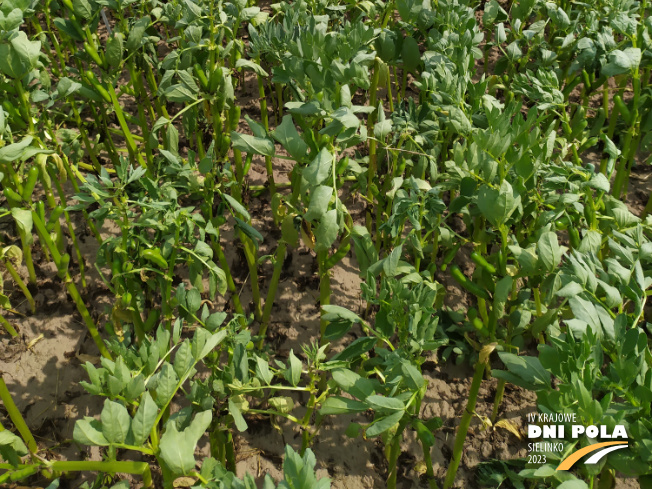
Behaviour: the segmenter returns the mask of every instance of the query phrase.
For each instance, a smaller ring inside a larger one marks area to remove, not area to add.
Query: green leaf
[[[304,216],[304,219],[312,222],[320,220],[328,210],[329,203],[333,194],[333,190],[331,187],[320,185],[312,190],[308,210]]]
[[[482,213],[490,222],[493,226],[498,227],[506,222],[507,220],[516,209],[520,201],[520,196],[515,194],[514,190],[507,180],[503,180],[500,190],[493,189],[484,183],[478,191],[478,205]]]
[[[577,295],[583,292],[584,288],[580,284],[576,282],[569,282],[569,283],[557,291],[556,295],[560,297],[572,297]]]
[[[308,183],[311,187],[315,187],[319,185],[331,175],[333,168],[333,156],[326,148],[322,148],[318,154],[306,168],[302,171],[302,176]]]
[[[320,414],[325,415],[333,415],[346,414],[366,411],[369,407],[362,402],[352,399],[336,396],[328,397],[320,409]]]
[[[195,469],[195,462],[194,453],[198,440],[206,430],[210,424],[212,416],[210,411],[204,411],[197,414],[190,426],[181,432],[177,431],[176,423],[172,421],[168,422],[166,431],[161,438],[159,446],[160,452],[160,456],[170,470],[175,474],[180,474],[184,475]]]
[[[271,134],[274,139],[281,144],[290,155],[297,160],[301,160],[305,157],[308,150],[308,145],[303,140],[297,130],[293,122],[292,116],[288,114],[284,116],[281,123]]]
[[[202,359],[217,347],[217,345],[223,341],[227,334],[227,331],[223,330],[213,334],[207,339],[199,355],[196,359],[198,361]]]
[[[131,419],[127,410],[122,404],[110,400],[106,400],[100,417],[102,425],[102,433],[105,439],[110,443],[124,443],[130,430]]]
[[[114,67],[118,67],[121,62],[123,57],[124,45],[124,35],[119,32],[114,32],[113,36],[112,36],[107,40],[105,50],[105,54],[106,60],[110,66]]]
[[[282,239],[291,246],[296,246],[298,243],[299,233],[295,225],[294,220],[294,216],[288,213],[283,220],[281,229],[282,231]]]
[[[402,54],[403,62],[405,69],[409,72],[415,72],[419,66],[421,62],[421,56],[418,43],[413,37],[408,36],[404,39],[402,49]]]
[[[315,229],[314,233],[316,241],[315,244],[315,251],[319,252],[328,251],[337,238],[339,231],[339,227],[337,221],[337,209],[333,209],[325,213],[324,215]]]
[[[551,272],[555,270],[561,261],[562,255],[562,249],[559,247],[557,235],[553,232],[546,232],[542,234],[537,243],[538,261],[546,271]]]
[[[379,418],[366,428],[365,433],[367,437],[374,437],[379,435],[388,430],[398,423],[402,418],[405,413],[404,411],[398,411],[394,413],[380,418]]]
[[[322,315],[323,319],[330,322],[335,321],[346,321],[354,323],[361,323],[362,319],[354,313],[343,307],[335,305],[324,305],[320,308],[326,313]]]
[[[9,163],[14,161],[20,158],[23,154],[25,149],[32,143],[33,137],[31,136],[26,136],[18,143],[10,144],[0,148],[0,163]]]
[[[412,364],[406,360],[401,363],[401,370],[404,376],[406,383],[411,390],[415,391],[419,389],[423,386],[426,381],[420,371]]]
[[[273,157],[275,153],[274,143],[270,139],[257,137],[245,134],[242,134],[232,131],[231,136],[233,148],[238,149],[243,152]]]
[[[0,12],[0,30],[11,31],[17,28],[22,24],[23,20],[23,14],[21,8],[14,8],[13,10],[9,11],[6,15],[2,12]]]
[[[77,420],[74,427],[73,436],[74,441],[81,444],[89,446],[108,446],[109,443],[101,431],[96,428],[93,424],[99,424],[96,420],[89,418],[87,419],[83,419]],[[0,432],[1,434],[6,432]]]
[[[264,77],[268,77],[269,75],[261,66],[254,62],[245,58],[241,58],[236,61],[235,67],[253,71],[258,75]]]
[[[256,356],[256,376],[266,384],[270,385],[273,379],[273,375],[270,370],[268,362],[261,358]]]
[[[149,393],[150,392],[145,392],[142,397],[138,409],[135,414],[131,424],[131,430],[133,437],[133,442],[134,446],[139,446],[143,445],[149,436],[156,420],[158,413],[158,409],[156,404]]]
[[[289,356],[289,365],[285,373],[285,377],[292,385],[296,387],[299,383],[301,377],[302,369],[302,364],[300,360],[296,356],[291,349]]]
[[[11,209],[11,213],[18,226],[20,231],[31,238],[31,234],[33,227],[32,213],[28,210],[15,207]]]
[[[374,394],[367,397],[365,401],[370,407],[376,410],[381,411],[396,411],[405,410],[405,406],[403,402],[399,399],[390,397],[386,397]]]
[[[83,18],[84,20],[88,20],[92,18],[93,14],[92,8],[90,3],[86,0],[72,0],[73,10],[76,16]]]
[[[342,351],[331,358],[331,362],[336,360],[345,361],[360,358],[361,355],[372,349],[377,341],[377,339],[373,337],[362,337],[355,340]]]
[[[235,421],[235,426],[240,432],[247,431],[248,426],[247,423],[242,415],[238,406],[233,400],[234,399],[229,398],[229,412],[233,418],[234,423]]]
[[[206,260],[211,260],[213,257],[213,250],[210,245],[202,241],[198,240],[193,251],[199,256]]]
[[[622,51],[617,49],[609,53],[609,59],[607,64],[601,69],[601,74],[605,76],[610,77],[626,73],[631,72],[640,65],[641,59],[641,50],[638,48],[629,47]]]
[[[381,103],[377,108],[378,120],[374,126],[374,136],[378,139],[382,140],[391,132],[393,124],[391,119],[386,119],[384,111]]]
[[[168,87],[162,91],[162,95],[170,101],[182,103],[187,102],[194,102],[197,98],[197,93],[193,93],[189,88],[184,85],[179,84],[175,84]],[[168,126],[168,130],[172,130],[173,126]]]
[[[505,352],[499,352],[499,357],[509,371],[495,370],[492,371],[493,376],[497,378],[503,379],[511,383],[527,389],[535,391],[539,390],[550,389],[551,375],[543,366],[537,357],[521,356]]]
[[[362,377],[358,374],[348,369],[339,368],[333,371],[333,379],[342,390],[359,399],[365,399],[374,393],[374,384],[372,380]]]
[[[427,426],[419,420],[417,418],[411,422],[416,432],[419,439],[424,446],[431,447],[435,444],[435,438],[433,434]]]
[[[243,205],[239,203],[236,199],[225,193],[222,193],[221,195],[235,212],[239,213],[247,221],[251,220],[250,215]]]
[[[227,313],[222,311],[213,313],[209,316],[205,322],[206,329],[213,332],[223,324],[227,316]]]
[[[82,86],[81,84],[70,79],[66,77],[61,78],[57,86],[57,95],[61,98],[65,98],[71,95],[79,90]]]
[[[18,34],[11,39],[11,45],[20,58],[28,69],[32,69],[36,68],[41,49],[41,45],[40,41],[30,41],[25,32],[19,30]]]
[[[590,327],[596,335],[601,335],[602,330],[596,306],[591,302],[575,295],[569,299],[569,304],[573,313],[576,318]],[[583,325],[573,322],[568,325],[581,337],[585,328]],[[567,320],[567,324],[573,320]]]
[[[164,363],[157,377],[157,383],[155,391],[156,395],[155,402],[161,408],[165,407],[172,398],[176,391],[179,380],[172,366],[168,363]]]
[[[237,228],[239,229],[252,240],[257,249],[264,240],[263,236],[252,226],[246,222],[241,220],[234,216],[235,223]]]
[[[175,372],[180,379],[184,376],[194,364],[194,359],[191,350],[190,344],[188,340],[185,340],[178,349],[175,355],[173,367]]]
[[[126,50],[133,51],[140,48],[143,37],[144,37],[145,31],[151,23],[151,19],[148,15],[136,21],[130,30],[126,45]]]
[[[186,305],[189,312],[193,314],[199,310],[201,306],[201,295],[198,289],[194,288],[187,291],[186,296]]]
[[[396,276],[400,259],[402,255],[402,244],[393,249],[389,256],[383,262],[383,271],[387,277],[392,277]]]

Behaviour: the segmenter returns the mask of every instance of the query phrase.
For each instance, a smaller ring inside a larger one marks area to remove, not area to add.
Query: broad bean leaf
[[[331,415],[346,414],[366,411],[370,407],[363,402],[352,399],[337,396],[333,396],[326,399],[319,412],[323,415]]]
[[[96,420],[92,418],[86,418],[84,419],[77,420],[74,427],[73,436],[74,441],[81,444],[89,446],[108,446],[109,443],[102,433],[100,423]]]
[[[379,435],[383,433],[391,428],[399,422],[405,414],[405,412],[401,410],[402,411],[397,411],[387,416],[382,417],[373,422],[370,426],[366,428],[365,433],[367,437],[374,437]]]
[[[492,370],[492,376],[503,379],[513,384],[527,389],[536,391],[539,390],[550,389],[551,378],[550,373],[546,371],[537,357],[525,356],[520,356],[506,352],[499,352],[499,356],[507,368],[507,371],[499,370]]]
[[[332,209],[324,214],[324,215],[315,229],[314,233],[316,241],[315,244],[315,250],[318,252],[328,251],[337,238],[339,230],[339,226],[337,220],[337,209]]]
[[[110,443],[125,443],[131,426],[131,419],[125,406],[115,401],[106,400],[100,417],[102,428],[102,433],[105,439]]]
[[[301,137],[296,128],[293,122],[292,116],[288,114],[283,117],[281,124],[277,126],[275,130],[271,132],[272,137],[281,144],[292,157],[298,160],[302,160],[305,156],[308,150],[308,146]]]
[[[172,421],[168,422],[165,432],[161,438],[159,447],[160,449],[160,456],[170,470],[175,474],[179,474],[184,475],[191,471],[195,468],[195,462],[194,453],[197,443],[210,424],[212,417],[211,411],[206,410],[197,414],[190,425],[184,430],[180,432],[177,430],[176,423]]]
[[[304,219],[312,222],[320,220],[328,210],[329,203],[333,194],[333,190],[331,187],[320,185],[312,190],[308,210],[304,216]]]
[[[148,438],[156,420],[158,413],[158,408],[156,404],[149,393],[150,392],[145,392],[142,397],[138,409],[135,414],[131,424],[131,429],[132,441],[134,446],[141,446]]]
[[[609,77],[631,72],[637,67],[638,67],[641,61],[641,50],[638,48],[627,48],[623,51],[616,49],[609,54],[609,62],[601,69],[601,74]]]
[[[232,130],[231,135],[233,147],[247,153],[251,153],[266,156],[274,156],[275,152],[274,144],[270,139],[257,137],[245,134],[241,134]]]
[[[490,222],[493,226],[498,227],[506,222],[519,205],[521,198],[514,190],[507,180],[503,180],[500,189],[494,189],[485,184],[480,187],[478,194],[478,205],[482,213]]]
[[[314,187],[319,185],[327,179],[331,173],[333,168],[333,156],[326,148],[322,148],[318,154],[308,166],[303,170],[302,175],[309,185]]]

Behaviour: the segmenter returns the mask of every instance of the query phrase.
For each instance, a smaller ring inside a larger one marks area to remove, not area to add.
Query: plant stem
[[[4,405],[10,418],[26,444],[31,453],[35,454],[38,450],[37,444],[23,417],[15,404],[11,395],[5,383],[1,373],[0,374],[0,399]]]
[[[56,461],[51,464],[50,468],[55,471],[66,472],[96,471],[106,473],[124,473],[141,475],[143,478],[143,486],[147,488],[153,487],[152,477],[149,465],[145,462],[119,461]]]
[[[374,203],[374,193],[373,189],[375,185],[377,165],[376,154],[376,138],[369,138],[369,162],[367,180],[367,199],[370,203]],[[377,118],[375,110],[383,110],[376,107],[377,93],[377,89],[379,81],[380,69],[379,59],[375,59],[374,70],[370,91],[369,105],[375,109],[369,116],[368,121],[368,134],[373,135],[375,122]],[[366,215],[366,226],[370,234],[372,234],[372,218],[371,209],[368,208]],[[376,247],[379,248],[378,236],[375,236],[375,240],[378,242]],[[375,205],[369,204],[373,207]]]
[[[264,81],[261,75],[257,75],[259,94],[259,98],[261,113],[261,119],[266,130],[269,131],[268,111],[265,90]],[[274,180],[273,171],[272,160],[270,156],[265,156],[265,162],[269,187],[270,196],[272,196],[276,193],[276,189]],[[260,58],[256,61],[260,64]]]
[[[464,444],[475,409],[479,390],[481,385],[485,369],[485,364],[478,360],[475,367],[475,371],[470,389],[466,407],[460,422],[454,443],[452,459],[448,469],[444,483],[443,489],[450,489],[455,481],[457,472],[461,459]]]
[[[320,290],[320,307],[330,304],[331,289],[330,288],[330,270],[325,265],[327,257],[327,251],[321,251],[317,253],[317,258],[319,266]],[[324,336],[328,325],[328,321],[324,320],[322,316],[320,320],[320,344],[324,346]],[[322,315],[323,317],[323,310]]]
[[[78,310],[84,321],[90,334],[96,345],[101,355],[108,359],[112,358],[103,341],[100,336],[96,326],[88,311],[68,271],[66,271],[63,279],[68,291],[76,305]],[[32,219],[44,247],[48,248],[58,268],[61,259],[61,255],[55,245],[52,241],[46,228],[36,212],[32,210]]]
[[[19,336],[15,329],[3,315],[0,315],[0,324],[2,324],[7,332],[13,337]]]
[[[266,333],[270,319],[273,305],[276,295],[279,281],[287,248],[287,245],[284,241],[280,241],[276,253],[273,272],[262,316],[261,325],[258,334],[260,338],[258,345],[258,349],[262,349],[264,342]]]
[[[74,247],[80,269],[80,278],[82,287],[86,288],[85,270],[85,266],[77,238],[68,211],[64,211],[64,215],[73,246]],[[54,180],[60,200],[61,204],[64,208],[67,207],[67,202],[66,197],[60,182],[56,177]]]
[[[137,160],[141,166],[147,169],[147,164],[138,150],[125,119],[124,113],[119,103],[118,98],[112,83],[107,83],[107,89],[120,126],[123,132],[129,154],[132,160]]]
[[[35,302],[28,288],[11,263],[9,259],[5,260],[5,265],[8,271],[16,283],[23,293],[25,297],[30,305],[30,308],[33,314],[35,311]]]
[[[396,489],[397,475],[397,463],[400,452],[400,443],[404,429],[407,423],[404,420],[410,416],[404,415],[403,419],[400,421],[396,432],[392,439],[392,442],[388,459],[389,467],[389,473],[387,481],[387,489]]]

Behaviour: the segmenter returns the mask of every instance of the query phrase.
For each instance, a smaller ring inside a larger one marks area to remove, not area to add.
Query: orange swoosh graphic
[[[625,440],[620,442],[605,442],[593,444],[583,448],[575,452],[570,455],[560,463],[556,470],[568,470],[581,458],[587,454],[597,450],[608,446],[628,444]]]

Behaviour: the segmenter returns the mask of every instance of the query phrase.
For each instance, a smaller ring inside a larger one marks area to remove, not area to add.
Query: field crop
[[[652,488],[652,312],[648,303],[652,282],[652,21],[647,0],[361,0],[297,0],[274,3],[243,0],[0,0],[0,401],[0,487],[283,489],[458,487],[591,489]],[[575,452],[600,442],[624,441],[628,443],[593,463],[583,458],[568,470],[556,469]],[[563,425],[551,438],[532,435],[528,425]]]

